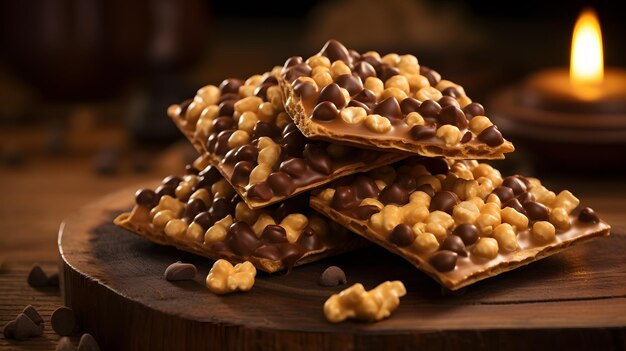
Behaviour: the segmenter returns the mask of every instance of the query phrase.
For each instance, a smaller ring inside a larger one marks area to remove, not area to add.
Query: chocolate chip
[[[369,63],[375,70],[378,70],[380,67],[382,63],[380,60],[373,56],[369,55],[364,55],[366,56],[361,56],[360,59],[361,61]]]
[[[270,200],[274,196],[269,186],[266,182],[260,182],[262,183],[257,183],[251,186],[247,191],[247,196],[253,199],[258,199],[264,201]]]
[[[222,94],[233,93],[237,93],[239,92],[239,88],[242,84],[243,86],[244,81],[240,79],[230,78],[231,79],[226,79],[221,82],[219,86],[220,91]]]
[[[212,128],[213,133],[219,133],[223,131],[233,129],[234,127],[234,119],[230,117],[217,117],[212,121],[213,129]]]
[[[195,199],[190,199],[186,204],[183,217],[189,222],[191,222],[198,214],[207,210],[206,204],[205,204],[203,200],[197,198]]]
[[[67,336],[73,334],[77,329],[76,318],[73,310],[67,307],[63,306],[58,308],[52,313],[51,320],[51,326],[54,331],[61,336]]]
[[[287,173],[281,172],[275,172],[268,175],[267,182],[270,187],[275,195],[283,196],[287,196],[292,194],[295,190],[296,186],[293,180]]]
[[[437,271],[442,272],[447,272],[451,271],[455,269],[458,256],[459,255],[455,252],[447,250],[442,250],[435,253],[430,257],[428,261]]]
[[[304,101],[310,101],[317,96],[317,91],[315,86],[310,82],[306,81],[304,82],[296,81],[297,83],[294,87],[294,92],[300,96]]]
[[[438,210],[449,213],[451,214],[453,209],[455,205],[457,205],[460,201],[458,197],[454,192],[446,191],[441,191],[436,193],[434,197],[431,200],[429,208],[430,213]]]
[[[232,211],[231,205],[227,199],[223,197],[215,197],[213,200],[211,205],[208,211],[214,221],[218,221],[230,214]]]
[[[460,236],[454,235],[448,235],[441,245],[441,249],[456,252],[458,255],[466,257],[468,255],[464,242]]]
[[[195,191],[201,188],[205,188],[209,187],[218,180],[222,178],[220,173],[215,166],[208,166],[198,174],[198,183],[194,186],[193,191]]]
[[[440,79],[440,75],[435,71],[431,69],[428,67],[421,65],[420,68],[420,75],[425,76],[428,80],[430,85],[434,87],[435,86],[436,86]]]
[[[34,288],[39,288],[47,286],[47,277],[45,273],[39,265],[34,265],[31,269],[27,278],[28,285]]]
[[[339,112],[336,107],[333,103],[328,101],[324,101],[316,105],[312,113],[312,118],[317,120],[324,121],[331,121],[337,118]]]
[[[599,222],[600,220],[599,216],[597,215],[593,209],[589,207],[584,207],[580,212],[578,216],[579,221],[587,223],[592,223],[594,224]]]
[[[81,336],[78,347],[78,351],[100,351],[99,345],[98,345],[96,341],[91,334],[86,333]]]
[[[234,100],[227,100],[222,102],[217,106],[219,107],[218,116],[228,116],[232,117],[234,114],[234,105],[236,101]]]
[[[412,229],[408,224],[402,223],[396,226],[393,230],[388,239],[392,243],[400,247],[405,247],[410,245],[414,242],[415,238],[415,234]]]
[[[298,158],[292,158],[282,162],[279,167],[279,171],[284,172],[288,174],[293,178],[299,178],[303,176],[307,172],[308,168],[307,164],[304,159]]]
[[[164,273],[164,278],[168,281],[173,281],[192,280],[196,275],[197,271],[196,267],[192,264],[186,263],[182,263],[179,261],[169,265],[166,269]]]
[[[354,208],[358,206],[358,202],[354,193],[352,187],[346,186],[341,186],[336,188],[335,192],[331,201],[331,207],[336,210],[342,211]]]
[[[264,229],[261,236],[261,241],[268,243],[272,243],[272,244],[285,242],[287,241],[285,229],[279,225],[267,225]]]
[[[238,101],[240,98],[239,94],[237,93],[227,93],[225,94],[221,94],[221,95],[218,100],[217,105],[221,104],[223,102],[232,100],[234,102]]]
[[[488,145],[488,146],[493,147],[503,144],[504,142],[502,135],[495,125],[492,125],[484,130],[479,134],[477,138],[481,141]]]
[[[373,205],[367,205],[363,206],[359,206],[355,211],[355,214],[358,219],[365,220],[369,219],[371,216],[375,214],[380,212],[379,208]]]
[[[353,186],[355,193],[356,197],[359,199],[371,198],[375,198],[379,195],[379,190],[374,180],[368,177],[359,175],[353,182]]]
[[[521,204],[523,204],[530,201],[535,201],[535,198],[533,194],[527,191],[522,193],[517,197],[517,198]]]
[[[499,198],[502,204],[503,204],[512,199],[515,197],[512,189],[507,187],[501,186],[500,186],[496,188],[491,192],[494,194]]]
[[[248,257],[253,253],[255,249],[259,247],[261,243],[250,226],[246,223],[242,221],[234,223],[229,227],[226,242],[231,251],[237,255]]]
[[[362,79],[360,80],[364,81],[369,77],[376,77],[376,71],[374,67],[369,63],[365,61],[359,61],[354,67],[352,71],[352,73],[357,75]]]
[[[547,221],[549,218],[549,209],[544,205],[540,203],[532,201],[524,203],[523,207],[527,212],[529,219],[536,221]]]
[[[255,96],[259,97],[263,100],[267,100],[267,91],[271,86],[275,86],[277,84],[269,83],[264,83],[259,86],[255,88],[253,92]],[[303,74],[306,75],[306,73]]]
[[[432,125],[416,125],[411,128],[410,132],[411,136],[414,140],[422,140],[429,139],[435,136],[436,132],[436,126]]]
[[[76,351],[77,349],[73,346],[69,337],[61,337],[55,349],[55,351]]]
[[[475,225],[468,223],[464,223],[457,226],[452,233],[460,238],[466,246],[475,243],[478,238],[478,229]]]
[[[58,272],[55,272],[48,276],[48,280],[47,282],[48,286],[55,287],[59,287],[59,276]]]
[[[156,190],[157,195],[160,197],[167,195],[172,196],[170,197],[175,197],[175,191],[176,187],[169,185],[160,185]]]
[[[410,174],[402,173],[401,173],[397,175],[395,182],[397,183],[409,192],[413,192],[416,188],[417,187],[417,183],[415,177]]]
[[[403,117],[401,109],[399,104],[396,98],[392,96],[387,98],[376,105],[373,111],[374,114],[378,114],[382,116],[389,118],[387,119],[401,118]]]
[[[242,146],[238,148],[234,155],[236,161],[248,161],[253,162],[257,160],[259,151],[257,146],[253,145],[242,145]],[[261,122],[263,121],[258,121]]]
[[[444,174],[444,175],[448,173],[450,168],[448,162],[443,158],[427,158],[423,160],[422,159],[422,163],[427,170],[431,175],[437,175]]]
[[[377,69],[377,73],[379,80],[380,78],[382,82],[385,82],[390,78],[396,75],[400,75],[400,71],[396,68],[389,65],[385,63],[381,63]]]
[[[426,100],[421,103],[419,110],[419,113],[424,117],[436,118],[438,116],[442,109],[441,107],[436,101],[432,100]]]
[[[251,173],[254,166],[251,162],[247,161],[238,161],[233,168],[233,172],[231,178],[231,182],[233,185],[242,186],[248,184],[249,180],[250,173]]]
[[[310,76],[312,69],[307,63],[303,62],[290,67],[286,70],[286,71],[284,75],[286,79],[290,82],[292,82],[299,77],[304,76]]]
[[[308,227],[303,230],[296,243],[305,251],[312,251],[319,250],[323,248],[323,244],[319,237],[320,236],[315,235],[315,231],[310,227]]]
[[[268,84],[277,85],[278,83],[278,81],[276,77],[272,75],[271,75],[264,79],[265,80],[261,83],[264,84]],[[303,61],[301,61],[297,63],[301,63]]]
[[[483,106],[481,104],[474,102],[472,102],[463,108],[463,110],[468,120],[471,119],[476,116],[482,116],[485,114],[485,110]]]
[[[180,177],[174,176],[168,176],[164,178],[161,183],[165,185],[170,185],[176,187],[179,185],[182,180]]]
[[[286,60],[286,61],[283,67],[286,68],[291,67],[295,65],[299,64],[303,62],[303,60],[301,56],[293,56]]]
[[[438,102],[442,108],[449,106],[453,106],[459,109],[460,109],[460,105],[457,100],[453,97],[447,96],[444,95],[443,97],[438,100]],[[462,110],[461,112],[465,117],[465,115]]]
[[[15,333],[16,326],[16,322],[14,319],[6,324],[3,330],[3,334],[6,339],[14,339],[15,337],[14,333]]]
[[[432,198],[435,194],[435,191],[431,184],[423,184],[416,188],[416,191],[421,191],[425,193]]]
[[[345,284],[347,283],[346,275],[342,269],[336,266],[331,266],[326,268],[323,273],[319,276],[318,284],[322,286],[332,287]]]
[[[45,322],[41,316],[36,309],[31,305],[27,305],[22,312],[25,315],[30,319],[37,325],[41,325]]]
[[[351,57],[346,47],[338,41],[330,39],[332,40],[327,41],[323,47],[320,52],[321,55],[328,57],[331,63],[337,60],[341,60],[348,65],[349,65],[351,61]]]
[[[412,112],[419,112],[421,104],[421,102],[420,101],[416,99],[411,97],[406,97],[408,98],[403,99],[400,103],[401,112],[406,115],[407,115]]]
[[[276,127],[274,123],[263,121],[257,121],[253,129],[252,139],[257,139],[264,136],[269,137],[273,139],[279,135],[280,131]]]
[[[39,336],[43,334],[43,323],[40,325],[36,324],[33,320],[23,313],[20,313],[15,320],[15,324],[9,328],[13,337],[18,340],[25,340],[32,337]]]
[[[462,93],[455,87],[454,87],[451,86],[446,88],[441,91],[443,95],[448,97],[457,98],[462,96]]]
[[[447,124],[451,125],[456,126],[460,129],[464,129],[468,127],[468,122],[465,115],[462,110],[454,106],[446,106],[442,108],[439,117],[439,122],[444,125]]]
[[[347,102],[338,84],[332,83],[322,89],[318,98],[318,103],[327,101],[333,103],[336,108],[340,109],[344,107]]]
[[[303,155],[310,168],[316,171],[325,175],[329,175],[333,172],[333,168],[332,161],[330,157],[326,151],[321,147],[311,144],[307,144],[304,149]]]
[[[395,204],[401,206],[407,204],[409,201],[409,194],[407,190],[397,183],[394,183],[389,185],[382,189],[379,196],[379,201],[386,205],[389,204]]]
[[[463,136],[460,141],[460,143],[464,144],[468,142],[472,139],[472,133],[469,131],[467,131]]]
[[[356,94],[363,90],[363,84],[360,77],[349,74],[345,74],[337,77],[335,81],[339,86],[347,90],[351,96]]]
[[[502,208],[510,207],[514,209],[520,213],[525,215],[527,214],[522,204],[518,199],[514,198],[509,200],[502,204]]]
[[[209,213],[210,212],[202,212],[195,216],[195,217],[193,221],[201,226],[205,231],[209,229],[214,223],[214,221]]]
[[[516,176],[511,176],[504,178],[502,184],[504,186],[512,189],[515,195],[519,195],[527,191],[527,189],[526,184],[522,181]]]
[[[298,130],[294,130],[284,135],[282,142],[283,148],[287,155],[294,157],[302,157],[305,146],[307,144],[307,140],[302,133]]]
[[[354,96],[352,101],[357,101],[366,104],[371,104],[376,102],[376,97],[374,93],[370,90],[368,89],[364,89]]]

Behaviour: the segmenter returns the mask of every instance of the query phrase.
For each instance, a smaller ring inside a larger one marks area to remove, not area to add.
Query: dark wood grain
[[[158,246],[115,227],[111,222],[115,214],[131,206],[130,189],[111,195],[77,213],[65,222],[60,231],[59,244],[62,255],[64,301],[77,312],[82,326],[107,349],[140,349],[161,350],[177,348],[194,349],[214,348],[227,349],[378,349],[384,348],[413,349],[419,347],[455,349],[519,349],[538,345],[542,348],[571,347],[577,349],[616,349],[624,347],[626,338],[626,262],[622,255],[626,247],[626,235],[619,233],[584,244],[552,257],[472,286],[461,296],[442,296],[439,285],[397,257],[375,247],[297,268],[289,275],[260,273],[252,292],[223,296],[212,295],[202,284],[212,262],[171,248]],[[401,279],[409,292],[391,318],[375,324],[352,323],[330,324],[323,318],[322,305],[328,296],[343,288],[321,288],[315,283],[323,269],[332,263],[345,269],[350,283],[361,282],[369,289],[386,280]],[[195,263],[200,270],[196,281],[171,283],[162,279],[163,269],[176,260]]]

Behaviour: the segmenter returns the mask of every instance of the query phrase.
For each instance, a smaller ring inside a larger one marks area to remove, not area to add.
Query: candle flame
[[[604,76],[603,49],[600,25],[594,11],[590,9],[587,9],[582,12],[577,21],[574,30],[572,42],[570,73],[570,81],[575,84],[592,85],[596,85],[602,83]]]

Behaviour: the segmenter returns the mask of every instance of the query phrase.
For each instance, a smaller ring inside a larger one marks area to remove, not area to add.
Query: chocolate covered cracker
[[[205,156],[231,184],[250,208],[259,208],[275,203],[326,183],[339,177],[368,170],[399,160],[407,156],[396,153],[382,153],[319,141],[311,141],[304,137],[284,110],[282,94],[274,75],[280,71],[280,67],[273,72],[253,76],[244,81],[239,79],[226,79],[218,87],[210,85],[201,88],[193,99],[178,105],[172,105],[168,110],[168,114],[201,154]]]
[[[365,244],[364,240],[309,209],[307,194],[289,199],[280,204],[257,210],[250,209],[213,165],[200,172],[179,177],[167,176],[155,190],[147,189],[138,190],[135,197],[136,203],[131,212],[121,214],[114,220],[117,225],[158,244],[175,246],[179,249],[214,259],[225,259],[233,263],[249,261],[259,269],[268,272],[273,272],[320,259],[327,256],[356,248]]]
[[[538,179],[519,176],[502,177],[499,171],[489,165],[472,161],[458,161],[439,159],[409,158],[393,166],[386,166],[362,175],[351,176],[338,181],[328,188],[314,192],[311,198],[312,207],[355,232],[401,256],[452,291],[559,252],[574,244],[599,236],[609,235],[610,226],[599,218],[592,209],[580,206],[580,201],[568,190],[561,191],[558,195],[544,187]]]
[[[504,139],[497,127],[486,116],[482,105],[471,100],[460,85],[441,78],[439,73],[418,63],[416,57],[409,55],[388,54],[382,57],[376,52],[359,53],[345,48],[341,43],[330,39],[319,53],[305,60],[300,57],[292,57],[285,62],[279,81],[285,97],[286,110],[306,137],[350,145],[390,151],[403,151],[430,157],[441,156],[456,159],[491,159],[504,158],[504,154],[514,150],[513,145]]]

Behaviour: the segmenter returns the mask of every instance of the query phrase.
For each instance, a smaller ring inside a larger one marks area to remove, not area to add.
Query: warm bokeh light
[[[574,30],[572,42],[570,73],[570,79],[572,83],[589,85],[602,83],[604,78],[603,55],[603,49],[600,25],[594,10],[587,9],[582,12],[577,21]]]

